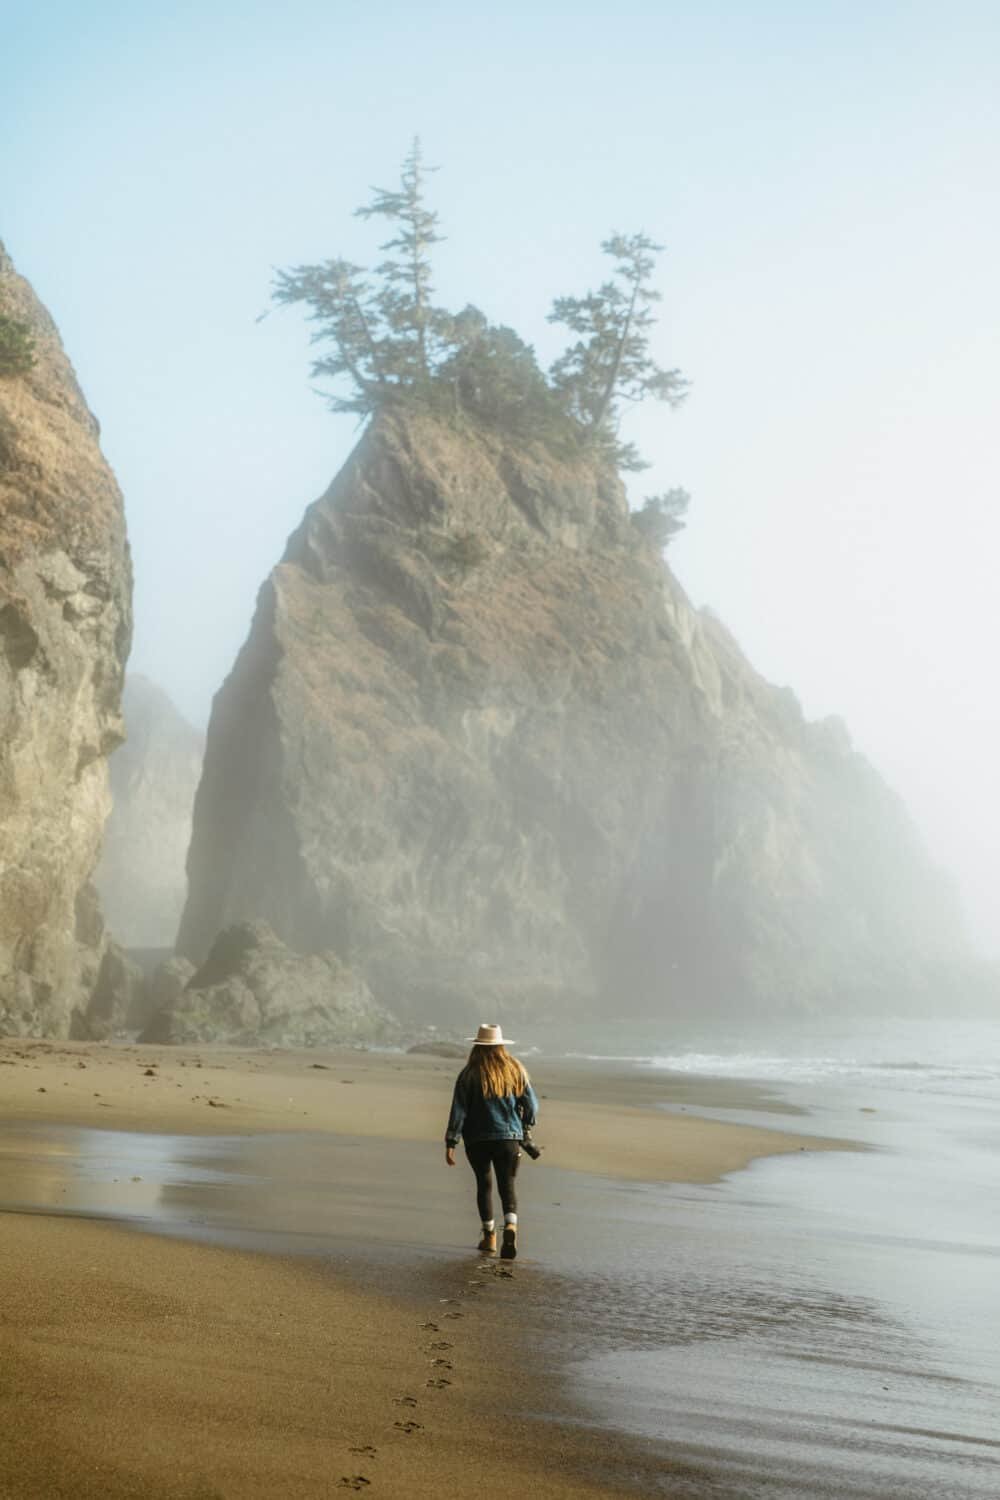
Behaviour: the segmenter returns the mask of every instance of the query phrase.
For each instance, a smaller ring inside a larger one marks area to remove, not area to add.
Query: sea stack
[[[106,1036],[119,1002],[120,960],[110,949],[91,879],[109,807],[107,758],[123,737],[120,696],[131,631],[131,573],[121,492],[99,448],[97,423],[87,406],[51,319],[0,245],[0,316],[23,335],[31,352],[21,365],[0,371],[0,1031],[22,1035]]]
[[[180,951],[201,964],[222,928],[261,919],[299,953],[334,952],[392,1012],[446,1022],[516,1014],[658,1014],[858,1005],[919,990],[928,966],[962,946],[951,895],[927,860],[904,809],[835,723],[807,723],[792,693],[763,681],[719,622],[692,607],[657,551],[631,521],[622,484],[607,464],[412,405],[381,410],[327,493],[311,507],[261,591],[249,637],[214,703],[195,815]]]

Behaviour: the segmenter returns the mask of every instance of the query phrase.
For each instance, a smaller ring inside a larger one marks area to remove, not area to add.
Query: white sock
[[[482,1228],[485,1233],[492,1233],[495,1229],[495,1219],[491,1219],[488,1221],[482,1221]]]
[[[505,1227],[517,1227],[517,1213],[505,1213],[504,1217]]]

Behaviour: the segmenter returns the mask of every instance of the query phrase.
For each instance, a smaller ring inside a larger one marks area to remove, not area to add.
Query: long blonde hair
[[[485,1098],[501,1098],[511,1095],[517,1096],[523,1093],[529,1081],[528,1074],[519,1060],[510,1055],[504,1045],[477,1045],[472,1047],[465,1071],[477,1080]]]

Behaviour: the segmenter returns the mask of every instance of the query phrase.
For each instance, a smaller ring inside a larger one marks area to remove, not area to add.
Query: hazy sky
[[[448,242],[438,248],[438,292],[450,306],[472,300],[553,355],[560,337],[543,319],[554,294],[582,290],[604,273],[598,245],[611,229],[643,229],[667,243],[657,355],[693,379],[692,398],[678,415],[646,407],[629,430],[655,465],[630,486],[634,498],[680,483],[693,493],[690,524],[670,558],[693,599],[716,609],[766,676],[794,687],[810,715],[842,714],[858,743],[910,802],[933,852],[959,875],[976,934],[1000,954],[1000,765],[997,392],[1000,381],[1000,10],[993,0],[927,4],[839,0],[469,5],[284,0],[284,4],[42,0],[5,7],[0,72],[0,236],[57,318],[125,492],[136,570],[135,669],[151,674],[200,723],[246,632],[256,590],[308,502],[323,490],[356,437],[351,419],[330,417],[308,385],[306,328],[291,311],[254,323],[267,304],[271,268],[340,252],[367,257],[372,228],[350,217],[373,183],[392,185],[412,134],[421,133]]]

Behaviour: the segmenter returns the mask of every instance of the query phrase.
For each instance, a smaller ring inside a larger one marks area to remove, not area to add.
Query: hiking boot
[[[513,1260],[517,1254],[517,1225],[506,1225],[503,1230],[502,1245],[500,1252],[500,1258],[506,1260]]]
[[[487,1255],[495,1255],[497,1246],[496,1235],[495,1231],[483,1231],[482,1237],[477,1247],[478,1251],[482,1254]]]

